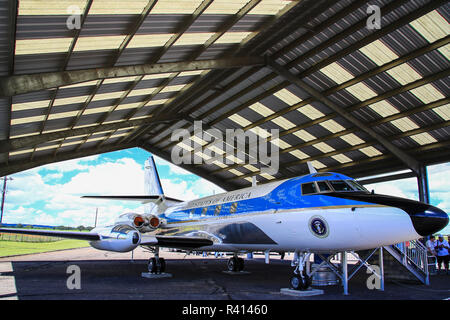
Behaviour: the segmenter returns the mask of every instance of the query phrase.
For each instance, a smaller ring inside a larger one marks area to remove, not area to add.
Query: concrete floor
[[[161,251],[161,256],[166,259],[168,273],[172,274],[173,278],[157,279],[149,279],[141,277],[141,273],[146,271],[149,253],[140,248],[135,250],[133,262],[130,253],[115,253],[100,251],[90,248],[61,251],[5,258],[0,258],[0,299],[46,300],[57,299],[90,299],[109,300],[113,299],[180,300],[350,300],[357,299],[371,300],[400,299],[406,300],[417,299],[425,299],[442,300],[450,297],[450,275],[431,276],[431,286],[411,283],[389,282],[385,283],[385,291],[369,290],[365,284],[368,276],[363,268],[349,283],[349,296],[343,296],[341,286],[318,287],[326,291],[324,295],[300,298],[280,294],[280,289],[288,287],[293,268],[289,265],[292,256],[286,255],[285,260],[274,257],[268,266],[261,255],[245,262],[247,274],[231,275],[225,273],[227,258],[205,257],[165,251]],[[68,289],[66,283],[70,274],[66,272],[70,265],[77,265],[81,271],[81,289]]]

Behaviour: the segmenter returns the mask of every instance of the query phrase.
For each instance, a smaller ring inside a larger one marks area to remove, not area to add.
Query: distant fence
[[[63,240],[63,238],[47,236],[35,235],[18,234],[8,233],[0,233],[0,241],[4,241],[25,242],[37,243],[50,242],[54,242],[56,241]]]

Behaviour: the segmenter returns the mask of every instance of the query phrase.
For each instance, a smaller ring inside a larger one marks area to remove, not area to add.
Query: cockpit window
[[[302,184],[302,193],[303,195],[316,193],[318,192],[316,186],[314,182],[310,182],[312,183],[308,183]]]
[[[318,181],[317,184],[320,191],[321,192],[327,192],[332,191],[329,185],[324,181]]]
[[[351,185],[354,190],[357,191],[364,191],[368,192],[369,191],[357,182],[353,180],[347,180],[346,182]]]
[[[335,181],[329,181],[334,190],[339,192],[340,191],[353,191],[352,187],[344,181],[342,180],[337,180]]]
[[[301,185],[302,195],[307,195],[323,193],[332,192],[334,191],[339,192],[369,192],[357,182],[353,180],[328,180],[326,181],[320,181],[305,183]]]

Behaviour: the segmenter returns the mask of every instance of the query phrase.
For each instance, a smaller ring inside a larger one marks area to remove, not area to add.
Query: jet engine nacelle
[[[161,222],[158,216],[152,215],[143,215],[135,213],[127,213],[120,215],[115,223],[118,224],[124,224],[129,225],[137,229],[141,232],[149,232],[154,230],[160,226]]]
[[[108,227],[96,228],[91,231],[98,234],[101,236],[101,240],[93,241],[90,242],[90,245],[95,248],[101,250],[105,250],[119,252],[126,252],[134,250],[140,244],[141,240],[141,236],[139,231],[131,226],[124,224]]]

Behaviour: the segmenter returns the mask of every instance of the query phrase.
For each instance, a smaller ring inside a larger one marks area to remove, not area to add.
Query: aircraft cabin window
[[[302,194],[304,195],[318,193],[316,186],[314,182],[310,182],[312,183],[308,183],[302,184]]]
[[[231,204],[230,209],[230,214],[232,214],[236,212],[238,203],[236,202],[235,202]]]
[[[322,181],[318,181],[317,184],[320,191],[321,192],[327,192],[332,191],[330,187],[326,182]]]
[[[215,207],[214,214],[216,216],[218,216],[220,213],[222,206],[223,205],[218,205]]]
[[[344,181],[342,180],[337,180],[335,181],[329,181],[334,190],[339,192],[340,191],[353,191],[352,187]]]

